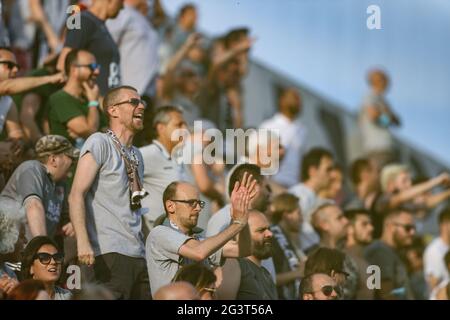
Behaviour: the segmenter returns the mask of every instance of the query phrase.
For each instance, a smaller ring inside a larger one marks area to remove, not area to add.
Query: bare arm
[[[450,198],[450,189],[448,189],[446,190],[441,192],[437,194],[431,195],[426,198],[426,204],[429,209],[433,208],[439,204],[440,203],[449,198]]]
[[[24,138],[24,135],[20,124],[18,112],[17,108],[15,104],[16,103],[12,103],[7,115],[5,125],[8,134],[8,138],[15,139],[20,139]]]
[[[31,197],[25,201],[25,208],[28,224],[32,237],[43,235],[47,235],[45,216],[45,210],[41,200],[35,197]]]
[[[27,93],[23,99],[20,114],[20,120],[22,124],[23,130],[26,138],[34,144],[43,135],[38,126],[36,122],[35,118],[41,106],[41,97],[34,93]]]
[[[94,263],[94,254],[89,239],[86,226],[86,214],[85,201],[84,199],[86,194],[90,188],[98,172],[99,167],[92,155],[89,152],[79,159],[75,176],[71,192],[69,196],[69,200],[70,218],[74,228],[77,241],[78,252],[78,256],[80,263],[91,265]]]
[[[4,80],[0,82],[0,95],[11,95],[32,89],[48,83],[61,83],[65,80],[63,74],[59,73],[53,75],[38,77],[23,77],[11,79]]]
[[[31,13],[32,19],[38,23],[42,29],[47,39],[50,48],[54,52],[58,46],[59,40],[57,35],[49,23],[41,4],[40,0],[29,0],[29,6]]]

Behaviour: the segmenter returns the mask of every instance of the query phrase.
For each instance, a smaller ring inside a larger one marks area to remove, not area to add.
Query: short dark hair
[[[167,186],[163,193],[163,203],[164,209],[166,213],[166,216],[168,216],[168,212],[166,206],[166,201],[172,199],[176,196],[177,188],[180,182],[178,181],[173,181]]]
[[[107,92],[103,100],[103,109],[105,113],[109,116],[109,113],[107,112],[107,108],[121,101],[119,101],[120,92],[123,90],[129,90],[133,91],[138,92],[137,89],[131,86],[126,85],[122,85],[111,89]]]
[[[15,287],[8,296],[8,300],[35,300],[38,296],[41,291],[46,291],[45,286],[43,281],[31,279],[27,279],[27,280],[20,282],[20,284]]]
[[[234,188],[234,186],[237,181],[241,181],[243,177],[245,172],[247,172],[247,174],[251,174],[253,177],[257,182],[259,184],[263,181],[263,177],[261,174],[261,168],[258,166],[254,164],[245,163],[237,166],[231,174],[229,181],[228,189],[228,193],[231,197],[231,194]]]
[[[78,49],[72,49],[66,56],[64,63],[64,71],[67,77],[68,75],[69,77],[71,66],[77,61],[78,55],[78,53],[81,51]]]
[[[345,210],[344,213],[345,217],[351,222],[355,222],[357,216],[362,215],[371,216],[370,212],[366,209],[362,208],[355,208],[357,209],[353,209]]]
[[[306,276],[302,279],[301,280],[299,287],[299,299],[302,300],[303,300],[303,295],[309,293],[313,292],[313,278],[314,274],[309,274],[311,275]]]
[[[442,223],[450,222],[450,207],[447,207],[443,209],[439,215],[439,225],[444,224]]]
[[[350,169],[350,178],[353,184],[356,185],[361,182],[361,174],[363,170],[367,169],[370,165],[370,163],[368,159],[364,158],[361,158],[356,160],[351,164]]]
[[[283,214],[287,212],[291,212],[298,208],[299,208],[299,198],[292,194],[288,193],[282,193],[274,197],[270,205],[270,210],[272,222],[275,224],[279,223],[283,217]]]
[[[240,28],[236,28],[231,30],[223,37],[225,49],[229,49],[232,43],[238,41],[241,37],[246,36],[249,34],[249,29],[246,27],[242,27]]]
[[[51,245],[55,247],[59,252],[60,250],[57,244],[50,238],[46,236],[37,236],[30,240],[30,241],[25,248],[23,252],[21,264],[21,280],[31,279],[32,275],[30,274],[30,270],[33,263],[36,255],[40,248],[45,245]]]
[[[180,8],[178,15],[178,19],[180,19],[187,11],[192,10],[196,10],[196,6],[192,3],[188,3],[184,5]]]
[[[306,277],[313,274],[320,273],[326,274],[330,276],[332,271],[339,272],[343,272],[345,268],[344,267],[344,262],[346,258],[346,254],[339,250],[324,247],[320,247],[311,253],[306,261],[304,273]]]
[[[185,281],[191,284],[199,291],[211,284],[216,282],[217,278],[213,271],[208,267],[202,263],[196,263],[194,264],[186,265],[179,269],[171,282]]]
[[[328,158],[333,159],[333,156],[331,152],[323,148],[317,147],[308,151],[304,156],[302,160],[301,171],[301,175],[302,181],[306,181],[310,178],[309,175],[309,169],[312,167],[319,167],[321,162],[322,158]]]
[[[14,54],[14,53],[11,48],[11,47],[4,46],[0,46],[0,51],[6,51],[11,53]]]

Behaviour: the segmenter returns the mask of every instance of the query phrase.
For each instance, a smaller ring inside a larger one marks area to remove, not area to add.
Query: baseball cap
[[[75,159],[79,157],[80,151],[72,146],[68,139],[62,136],[58,135],[46,135],[39,139],[36,144],[35,149],[36,153],[38,157],[42,157],[53,154],[58,154],[63,153],[70,157]]]

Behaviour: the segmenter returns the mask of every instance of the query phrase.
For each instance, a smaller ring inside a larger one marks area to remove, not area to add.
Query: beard
[[[256,257],[257,259],[262,260],[266,259],[272,256],[272,239],[268,239],[270,240],[264,240],[261,242],[255,243],[257,242],[253,242],[252,249],[252,255]]]

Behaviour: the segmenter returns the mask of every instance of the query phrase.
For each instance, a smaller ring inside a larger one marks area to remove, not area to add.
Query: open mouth
[[[58,270],[57,269],[56,267],[52,267],[46,270],[50,273],[52,273],[56,274]]]
[[[137,114],[135,114],[133,115],[133,119],[138,119],[142,121],[144,117],[145,116],[141,113]]]

